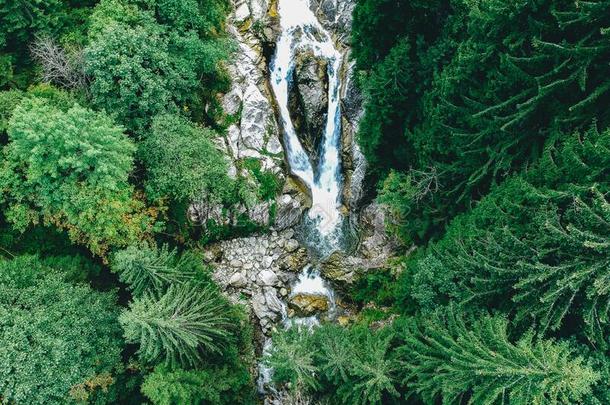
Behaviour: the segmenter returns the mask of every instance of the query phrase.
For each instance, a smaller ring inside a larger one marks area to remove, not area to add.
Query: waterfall
[[[330,34],[320,23],[310,8],[309,0],[279,0],[278,9],[280,20],[281,34],[278,40],[274,58],[271,64],[271,85],[276,99],[284,133],[284,142],[287,158],[291,173],[296,176],[311,190],[312,206],[308,213],[307,234],[315,233],[310,244],[317,256],[326,256],[341,247],[343,217],[340,211],[341,175],[340,144],[341,140],[340,79],[340,70],[343,62],[341,53],[337,50]],[[295,60],[298,53],[309,51],[328,62],[328,102],[327,119],[319,154],[318,166],[314,168],[309,157],[299,140],[289,110],[289,90],[295,67]],[[328,299],[329,306],[327,315],[332,318],[337,314],[337,308],[334,291],[321,276],[319,268],[315,265],[306,265],[291,289],[291,297],[297,294],[306,294],[324,296]],[[319,325],[319,320],[316,316],[288,318],[285,304],[283,304],[283,326],[287,328],[294,327],[311,328]],[[258,388],[260,393],[268,393],[267,388],[271,380],[272,370],[262,363],[259,366]],[[263,355],[273,348],[271,339],[266,339],[264,346]]]
[[[328,251],[336,248],[342,217],[339,211],[341,184],[340,137],[341,139],[340,80],[339,74],[342,62],[342,55],[336,48],[330,34],[319,22],[314,14],[310,9],[309,0],[279,0],[278,8],[280,19],[281,34],[277,44],[276,53],[271,66],[271,84],[278,106],[284,130],[284,141],[291,173],[301,179],[311,191],[313,205],[308,214],[315,224],[315,228]],[[328,112],[318,167],[314,167],[299,140],[289,112],[289,86],[295,67],[295,56],[302,51],[312,51],[315,56],[328,60]]]

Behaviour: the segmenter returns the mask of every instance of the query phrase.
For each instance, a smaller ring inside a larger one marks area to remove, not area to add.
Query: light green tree
[[[219,292],[210,287],[203,288],[199,285],[171,285],[163,295],[146,294],[133,300],[126,311],[122,313],[119,319],[124,329],[124,335],[128,342],[140,344],[138,355],[145,363],[153,363],[161,361],[170,366],[194,367],[203,363],[206,353],[220,353],[231,341],[233,337],[232,329],[235,325],[231,321],[231,307]]]
[[[135,297],[139,297],[146,293],[164,293],[169,286],[183,284],[203,279],[205,275],[202,258],[190,252],[179,254],[176,248],[170,249],[167,245],[163,245],[159,248],[146,243],[140,245],[130,246],[113,254],[111,262],[112,271],[118,273],[121,281],[127,284]]]
[[[228,163],[226,158],[214,143],[213,138],[217,136],[211,129],[199,127],[180,116],[171,114],[163,114],[154,118],[150,134],[141,145],[140,157],[147,167],[146,184],[146,190],[148,198],[155,200],[168,197],[177,202],[186,203],[196,200],[204,200],[216,202],[223,202],[230,198],[236,187],[235,181],[228,177]]]
[[[86,245],[95,254],[104,256],[110,246],[126,246],[144,238],[150,229],[152,221],[141,202],[134,198],[134,192],[127,179],[132,169],[135,146],[125,135],[121,127],[117,126],[105,114],[92,111],[75,104],[64,112],[43,99],[33,98],[24,100],[13,112],[8,129],[9,143],[4,150],[0,180],[1,200],[6,206],[6,217],[16,229],[25,230],[28,226],[42,223],[52,225],[67,231],[73,241]]]

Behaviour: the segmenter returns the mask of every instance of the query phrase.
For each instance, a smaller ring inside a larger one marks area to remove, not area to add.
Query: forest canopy
[[[237,150],[250,140],[239,126],[246,96],[231,92],[238,38],[256,36],[251,64],[268,76],[278,32],[278,1],[181,0],[0,0],[0,404],[256,404],[264,401],[256,381],[286,405],[329,404],[519,405],[574,404],[601,405],[610,403],[610,53],[610,0],[311,0],[323,28],[336,27],[346,67],[338,76],[352,78],[349,91],[362,96],[363,110],[360,119],[337,121],[353,134],[367,162],[363,200],[356,207],[344,200],[336,210],[351,217],[343,227],[354,233],[354,251],[370,242],[366,221],[375,222],[375,234],[395,256],[366,267],[347,251],[315,261],[323,276],[330,266],[347,266],[350,281],[324,284],[335,291],[328,315],[288,321],[295,308],[278,301],[295,297],[288,287],[300,274],[264,272],[269,262],[243,263],[216,243],[240,237],[247,255],[270,246],[252,246],[253,236],[272,235],[277,266],[300,267],[312,257],[292,236],[278,243],[277,234],[303,231],[272,226],[283,198],[292,225],[310,208],[306,187],[291,176],[280,142],[267,150],[271,134],[265,131],[261,154]],[[288,101],[320,119],[302,94],[317,93],[306,74],[319,79],[332,64],[306,65],[316,58],[308,57],[286,72],[298,82]],[[251,103],[277,108],[260,100],[270,83],[262,80],[248,89]],[[358,162],[345,160],[341,180],[353,180]],[[340,159],[356,150],[343,132]],[[259,111],[249,117],[253,127],[268,116]],[[351,109],[350,96],[340,92],[341,109]],[[370,221],[363,207],[374,207],[381,216]],[[274,305],[276,318],[254,318]],[[352,20],[331,12],[353,8]],[[226,99],[240,99],[229,114]],[[238,25],[228,18],[248,14]],[[303,34],[321,36],[322,27]],[[249,215],[253,212],[265,219],[257,223]],[[257,273],[238,272],[247,265]],[[238,263],[221,269],[221,261]]]

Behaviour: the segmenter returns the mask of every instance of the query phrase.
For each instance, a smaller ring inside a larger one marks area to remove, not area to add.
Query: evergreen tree
[[[375,332],[364,326],[345,328],[336,325],[328,324],[309,331],[298,326],[274,335],[272,348],[266,359],[267,364],[273,368],[273,378],[278,383],[290,383],[291,388],[298,391],[303,390],[314,393],[317,397],[326,399],[332,403],[351,404],[363,404],[394,403],[401,394],[396,390],[398,365],[390,354],[392,335],[387,329]]]
[[[337,391],[330,396],[340,403],[361,405],[384,403],[390,403],[401,394],[396,389],[396,378],[398,365],[390,355],[390,345],[393,335],[384,330],[373,332],[366,326],[358,326],[347,330],[339,326],[329,325],[316,332],[316,341],[318,346],[317,359],[322,376]]]
[[[133,300],[128,309],[122,313],[119,319],[124,329],[124,335],[128,342],[140,344],[138,355],[146,364],[161,361],[170,366],[194,367],[201,364],[206,354],[222,352],[233,338],[233,330],[235,326],[231,321],[231,307],[219,292],[209,287],[203,288],[199,285],[171,285],[165,293],[157,297],[152,294],[146,294]]]
[[[270,351],[265,358],[265,364],[273,369],[273,380],[280,383],[290,383],[292,388],[296,390],[305,390],[314,389],[319,386],[315,377],[317,369],[314,363],[314,355],[312,342],[312,338],[309,332],[303,328],[298,326],[275,334],[273,338],[273,344]]]
[[[421,395],[426,403],[460,404],[484,404],[509,403],[514,405],[580,403],[584,397],[591,394],[592,388],[600,379],[600,375],[582,357],[575,354],[575,349],[565,343],[538,339],[529,332],[516,341],[509,337],[507,320],[499,316],[483,316],[473,321],[463,316],[455,306],[445,311],[438,311],[434,314],[409,321],[404,326],[404,343],[399,350],[404,363],[405,381],[408,387]]]
[[[113,255],[111,265],[112,271],[118,273],[120,280],[128,285],[134,296],[139,297],[146,293],[163,293],[169,286],[189,283],[204,277],[205,271],[200,257],[190,252],[179,254],[176,248],[170,250],[166,243],[159,248],[145,244],[132,246],[117,252]]]
[[[431,306],[455,298],[516,311],[517,320],[537,321],[542,331],[559,328],[567,315],[574,315],[584,320],[589,328],[589,338],[600,343],[600,334],[609,320],[610,298],[605,287],[610,261],[607,242],[610,235],[610,205],[607,200],[610,160],[610,131],[600,133],[594,128],[583,134],[575,134],[567,139],[562,133],[555,136],[559,141],[549,143],[541,161],[526,172],[507,181],[495,189],[474,209],[454,221],[442,241],[431,248],[429,254],[416,264],[414,294],[424,306]]]

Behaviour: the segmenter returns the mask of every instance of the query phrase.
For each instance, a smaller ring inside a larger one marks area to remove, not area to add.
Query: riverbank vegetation
[[[355,285],[352,298],[366,308],[354,325],[342,328],[327,324],[306,338],[290,332],[281,337],[268,362],[285,364],[276,378],[314,397],[331,403],[516,404],[604,404],[610,401],[607,385],[609,365],[609,307],[608,283],[610,227],[610,136],[607,106],[610,99],[608,28],[610,24],[610,0],[440,0],[428,1],[358,0],[354,14],[353,51],[367,108],[359,129],[359,142],[371,166],[369,182],[376,190],[377,200],[389,209],[388,231],[403,243],[405,253],[414,245],[418,248],[386,270],[372,273]]]

